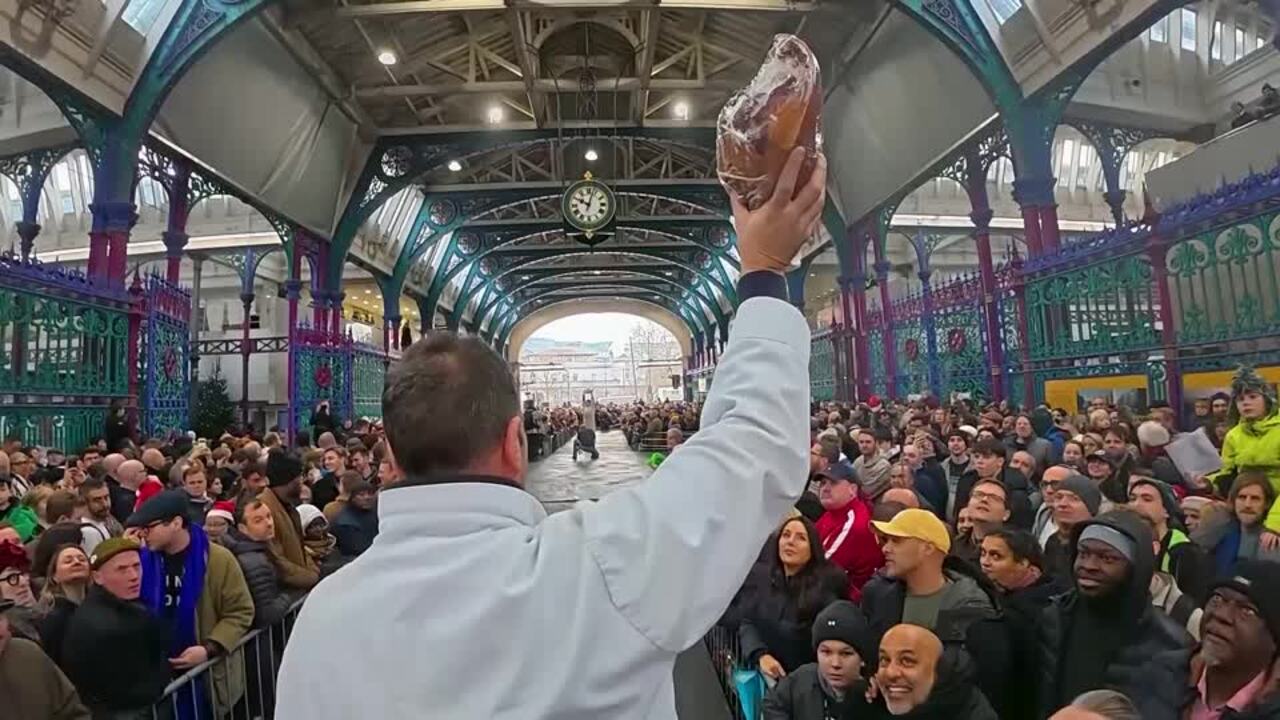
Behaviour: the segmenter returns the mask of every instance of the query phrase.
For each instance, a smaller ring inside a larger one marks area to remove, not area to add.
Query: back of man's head
[[[520,418],[519,397],[509,368],[500,356],[478,339],[442,332],[430,334],[410,347],[388,373],[383,394],[383,418],[387,439],[399,467],[409,477],[422,478],[440,473],[461,472],[492,465],[501,453],[513,420]],[[523,465],[510,471],[514,475],[522,475]],[[506,479],[522,481],[521,476]]]

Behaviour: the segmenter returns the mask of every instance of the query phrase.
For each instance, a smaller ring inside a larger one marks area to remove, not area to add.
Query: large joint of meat
[[[794,147],[804,147],[807,156],[796,187],[802,187],[809,179],[821,150],[821,109],[823,97],[819,63],[809,47],[794,35],[780,34],[775,37],[766,58],[751,83],[733,96],[720,112],[717,125],[717,174],[729,192],[735,193],[749,209],[756,209],[770,198],[779,175]]]

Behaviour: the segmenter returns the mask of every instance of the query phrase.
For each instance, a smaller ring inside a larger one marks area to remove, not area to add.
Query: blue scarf
[[[196,525],[189,525],[190,543],[185,553],[182,585],[178,605],[174,618],[170,657],[176,657],[183,651],[197,643],[196,612],[199,599],[203,591],[209,548],[209,540],[203,529]],[[164,616],[166,566],[164,554],[151,551],[144,546],[141,552],[143,572],[140,600],[157,616]]]

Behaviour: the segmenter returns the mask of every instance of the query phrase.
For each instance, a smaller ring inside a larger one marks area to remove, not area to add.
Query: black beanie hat
[[[268,486],[273,488],[287,485],[303,474],[304,466],[298,458],[281,450],[274,450],[269,454],[266,466],[266,473],[268,480]]]
[[[864,663],[871,663],[874,650],[869,626],[861,610],[851,602],[842,600],[832,603],[816,616],[812,628],[812,638],[815,651],[823,640],[836,640],[844,642],[853,647]]]
[[[1244,560],[1239,563],[1231,576],[1220,578],[1210,586],[1210,592],[1222,587],[1232,588],[1246,596],[1258,608],[1260,617],[1268,629],[1277,645],[1280,645],[1280,563],[1254,560]]]

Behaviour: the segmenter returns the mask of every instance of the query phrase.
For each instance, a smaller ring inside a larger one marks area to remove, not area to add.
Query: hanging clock
[[[608,186],[594,178],[588,171],[582,180],[576,182],[569,186],[562,197],[561,208],[566,225],[566,234],[578,241],[590,245],[598,244],[612,234],[611,230],[616,216],[616,197]]]

